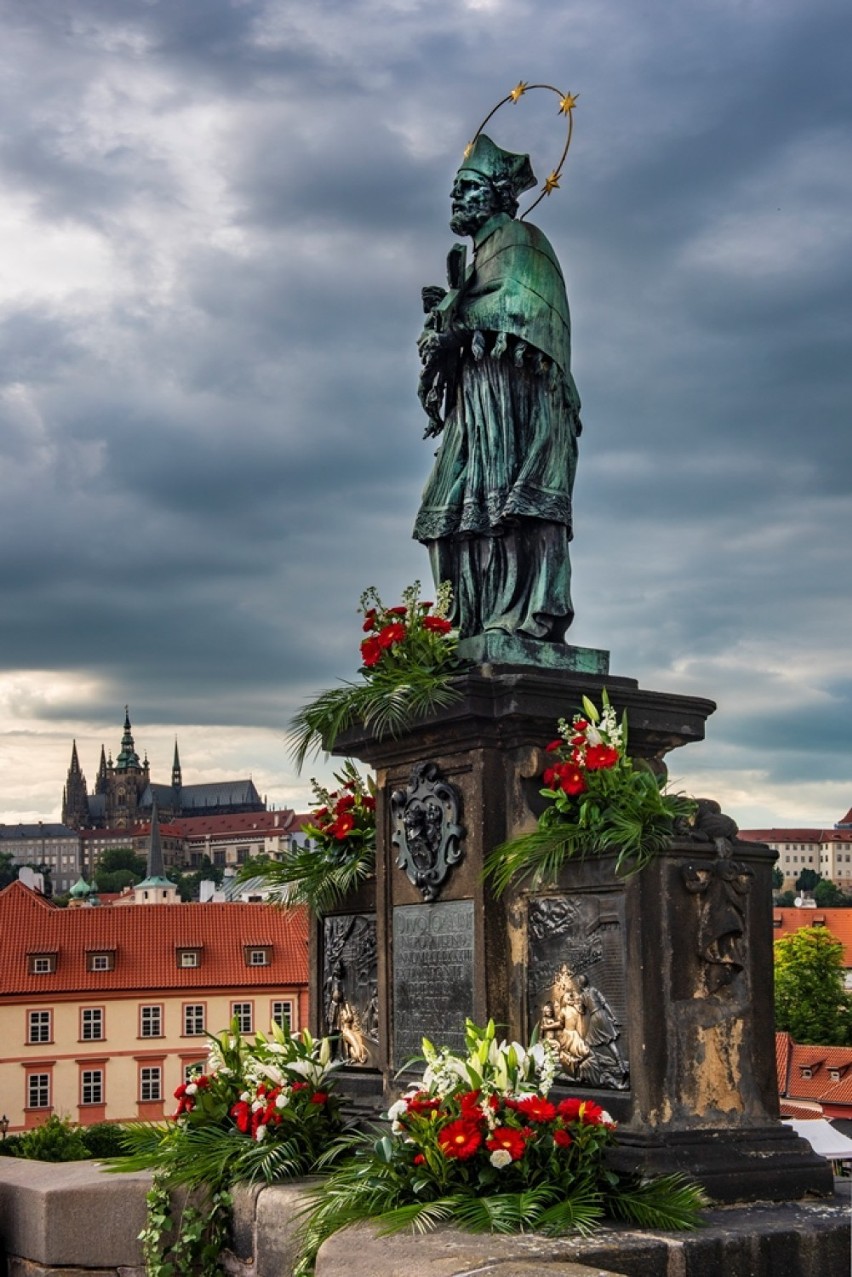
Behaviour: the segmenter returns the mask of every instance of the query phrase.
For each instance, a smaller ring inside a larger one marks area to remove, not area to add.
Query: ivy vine
[[[228,1242],[233,1198],[226,1190],[218,1189],[211,1193],[203,1211],[186,1200],[177,1215],[164,1176],[155,1172],[147,1198],[147,1215],[146,1226],[139,1235],[148,1277],[223,1277],[225,1271],[220,1262],[221,1253]]]

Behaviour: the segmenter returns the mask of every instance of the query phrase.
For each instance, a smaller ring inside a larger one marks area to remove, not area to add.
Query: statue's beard
[[[450,222],[450,228],[455,234],[472,236],[483,226],[490,216],[490,212],[480,210],[460,209],[453,211]]]

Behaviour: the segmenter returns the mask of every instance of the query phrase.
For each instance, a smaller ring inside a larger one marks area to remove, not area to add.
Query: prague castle
[[[170,784],[151,782],[147,754],[142,761],[136,751],[128,710],[125,706],[125,722],[119,751],[114,762],[102,745],[100,760],[93,792],[89,793],[85,777],[80,766],[75,740],[62,800],[62,823],[75,829],[94,828],[122,829],[131,827],[141,820],[149,820],[155,803],[161,817],[168,819],[266,811],[266,805],[250,778],[183,785],[177,741],[175,747]]]

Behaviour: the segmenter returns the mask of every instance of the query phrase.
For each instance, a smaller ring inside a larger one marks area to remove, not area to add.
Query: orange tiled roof
[[[790,1055],[792,1044],[792,1039],[789,1032],[783,1031],[775,1034],[776,1067],[777,1081],[779,1094],[786,1093],[787,1085]]]
[[[231,834],[250,833],[277,836],[297,832],[310,818],[308,814],[297,814],[291,808],[270,812],[254,812],[177,818],[173,820],[160,819],[161,834],[166,837],[194,838],[206,836],[215,837],[226,837]],[[132,827],[125,829],[86,829],[79,832],[85,840],[96,840],[111,839],[116,836],[129,838],[145,836],[150,832],[150,822],[138,821]]]
[[[826,1104],[852,1104],[852,1047],[797,1044],[791,1040],[788,1072],[785,1089],[789,1098],[800,1100],[808,1100]],[[841,1076],[837,1082],[830,1077],[831,1070],[840,1070]],[[808,1069],[813,1074],[809,1077],[802,1077],[802,1069]]]
[[[801,928],[816,925],[822,926],[844,945],[844,966],[852,969],[852,908],[806,908],[784,907],[773,909],[773,938],[776,940],[793,934]]]
[[[284,909],[260,904],[222,903],[155,905],[115,908],[59,909],[17,880],[0,892],[0,997],[26,993],[135,990],[306,985],[308,920],[304,907]],[[86,951],[115,951],[115,967],[108,971],[86,971]],[[56,970],[48,975],[30,974],[28,954],[56,953]],[[269,965],[247,966],[244,951],[245,945],[272,946]],[[195,969],[177,967],[177,948],[201,948],[201,965]]]

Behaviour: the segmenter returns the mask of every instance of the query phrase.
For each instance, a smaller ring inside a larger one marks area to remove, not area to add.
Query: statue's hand
[[[427,365],[434,361],[441,350],[447,346],[446,335],[440,334],[429,328],[424,328],[417,342],[418,350],[422,364]]]

